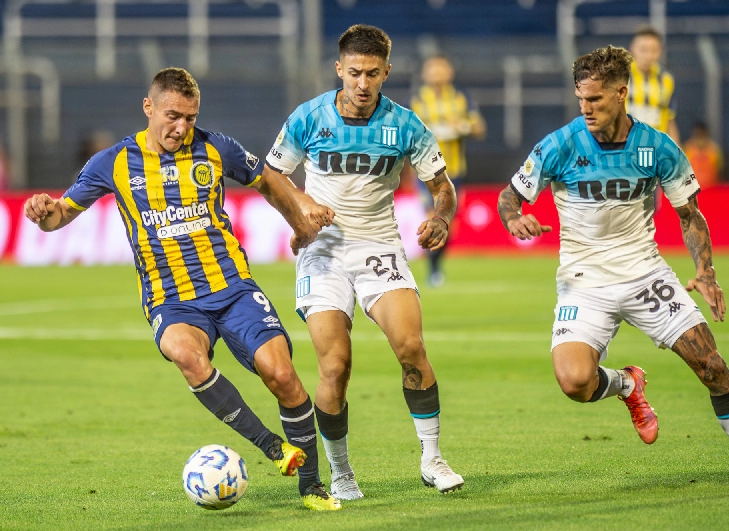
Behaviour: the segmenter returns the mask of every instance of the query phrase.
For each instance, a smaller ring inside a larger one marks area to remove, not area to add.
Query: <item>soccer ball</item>
[[[243,496],[248,484],[248,475],[244,461],[235,451],[225,446],[213,444],[205,446],[196,451],[188,460],[183,470],[182,479],[184,490],[188,497],[196,504],[206,509],[215,510],[225,509],[233,505]]]

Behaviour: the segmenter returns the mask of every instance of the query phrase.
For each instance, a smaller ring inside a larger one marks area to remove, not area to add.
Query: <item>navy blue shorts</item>
[[[210,356],[212,360],[212,349],[216,342],[221,337],[236,358],[242,365],[255,374],[254,361],[255,351],[269,340],[280,334],[286,338],[291,353],[293,349],[290,339],[279,319],[276,311],[271,303],[252,279],[234,281],[226,288],[218,292],[206,295],[190,301],[167,301],[152,309],[150,313],[150,321],[158,348],[165,329],[172,324],[181,323],[194,326],[204,331],[209,336],[211,349]]]

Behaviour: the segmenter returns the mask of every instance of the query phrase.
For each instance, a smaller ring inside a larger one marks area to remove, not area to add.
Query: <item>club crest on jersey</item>
[[[638,161],[638,166],[646,168],[654,166],[654,147],[637,147]]]
[[[208,161],[199,161],[192,165],[190,172],[190,177],[194,184],[200,188],[210,188],[214,181],[214,169],[212,164]]]
[[[386,126],[382,126],[382,135],[381,144],[388,146],[396,146],[398,143],[398,127]]]

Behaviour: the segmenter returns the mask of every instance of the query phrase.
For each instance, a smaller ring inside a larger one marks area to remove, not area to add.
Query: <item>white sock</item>
[[[727,434],[728,436],[729,434],[729,418],[724,419],[720,418],[716,418],[721,426]]]
[[[345,474],[354,473],[348,459],[348,454],[347,435],[338,440],[328,440],[322,436],[322,439],[327,457],[331,467],[332,481]]]
[[[622,398],[628,398],[635,388],[635,382],[632,376],[628,371],[622,370],[614,371],[620,374],[621,378],[621,389],[618,393]]]
[[[429,418],[413,418],[415,425],[417,434],[420,440],[422,452],[421,459],[421,466],[434,457],[440,457],[441,455],[438,444],[440,429],[439,415]]]

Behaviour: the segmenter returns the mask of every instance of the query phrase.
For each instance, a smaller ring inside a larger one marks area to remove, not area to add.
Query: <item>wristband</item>
[[[449,225],[448,221],[441,216],[436,216],[433,216],[432,220],[439,219],[443,221],[445,223],[447,232],[449,229]]]

